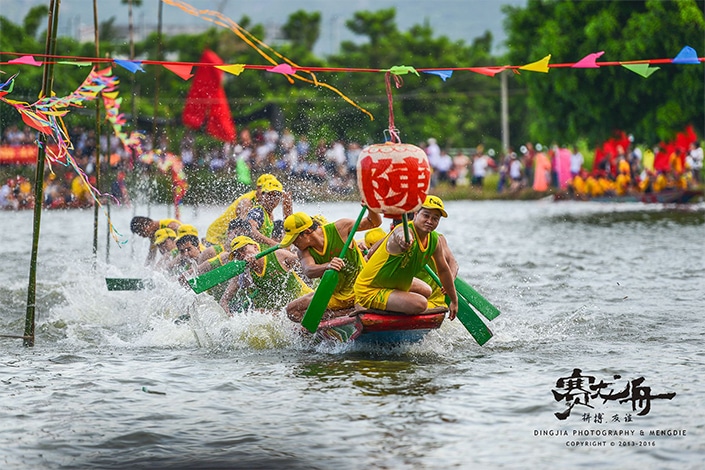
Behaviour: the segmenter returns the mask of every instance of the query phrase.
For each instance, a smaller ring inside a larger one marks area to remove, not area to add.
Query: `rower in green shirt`
[[[402,224],[396,226],[378,246],[359,275],[355,284],[356,302],[365,308],[391,311],[409,314],[420,314],[428,309],[428,300],[432,293],[431,287],[416,277],[432,259],[435,263],[445,292],[450,299],[449,318],[454,320],[458,309],[458,300],[452,273],[447,262],[446,245],[438,241],[439,236],[435,230],[438,226],[441,217],[447,217],[442,200],[436,196],[428,196],[412,221],[408,223],[410,241],[406,241]]]
[[[231,255],[234,259],[247,261],[248,268],[246,272],[232,279],[228,285],[220,300],[220,304],[229,315],[231,311],[230,301],[241,288],[247,289],[253,308],[269,311],[277,311],[281,309],[293,300],[312,291],[293,270],[298,264],[297,256],[288,250],[280,249],[258,259],[254,258],[260,251],[260,246],[255,240],[246,236],[239,236],[232,240],[232,250]],[[239,310],[238,305],[232,310]]]
[[[327,269],[334,269],[340,273],[338,282],[326,310],[325,319],[350,313],[354,308],[355,295],[354,290],[354,283],[365,262],[364,257],[354,240],[342,260],[339,256],[355,223],[353,219],[342,218],[333,223],[321,224],[304,212],[296,212],[284,220],[284,237],[279,246],[286,247],[292,245],[296,247],[304,275],[311,279],[320,278]],[[313,293],[292,301],[287,306],[287,314],[292,321],[300,322],[313,297]],[[381,215],[368,211],[366,218],[361,221],[357,230],[362,231],[378,227],[381,223]]]

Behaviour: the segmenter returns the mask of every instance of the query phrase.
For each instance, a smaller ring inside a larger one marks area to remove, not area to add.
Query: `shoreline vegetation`
[[[213,172],[203,168],[185,170],[189,186],[182,203],[189,206],[206,205],[227,205],[242,194],[254,188],[254,183],[247,185],[238,182],[236,171]],[[527,201],[551,198],[566,191],[551,187],[544,191],[535,191],[529,186],[516,190],[506,189],[498,193],[499,174],[493,171],[486,176],[481,189],[467,183],[454,185],[448,182],[441,182],[427,192],[441,197],[445,201],[469,200],[474,201],[497,200],[514,200]],[[291,192],[295,201],[302,202],[332,201],[351,202],[360,200],[359,192],[354,181],[342,189],[334,190],[329,187],[327,181],[318,181],[308,180],[285,173],[274,171],[275,175],[281,180],[286,191]],[[126,182],[129,197],[133,202],[173,205],[171,178],[152,168],[137,168],[127,173]],[[34,182],[34,166],[10,166],[0,166],[0,183],[19,176]],[[110,193],[110,188],[116,177],[116,171],[105,171],[99,190],[104,193]],[[54,166],[58,178],[68,182],[74,177],[68,168]],[[691,189],[703,191],[703,184]],[[258,176],[253,174],[253,180]]]

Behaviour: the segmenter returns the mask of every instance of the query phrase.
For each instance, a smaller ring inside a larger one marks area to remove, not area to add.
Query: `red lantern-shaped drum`
[[[389,215],[399,215],[418,210],[424,201],[429,187],[430,177],[430,167],[425,152],[419,147],[408,144],[387,142],[383,144],[374,144],[363,149],[358,159],[357,166],[358,186],[362,196],[362,202],[372,211]]]

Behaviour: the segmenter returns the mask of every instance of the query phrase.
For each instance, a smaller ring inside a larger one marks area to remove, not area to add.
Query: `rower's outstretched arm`
[[[450,300],[449,309],[449,317],[452,321],[456,317],[458,309],[458,298],[454,283],[454,277],[450,269],[446,260],[446,254],[445,250],[447,247],[443,243],[439,243],[434,251],[433,258],[438,269],[438,274],[442,284],[442,286]]]

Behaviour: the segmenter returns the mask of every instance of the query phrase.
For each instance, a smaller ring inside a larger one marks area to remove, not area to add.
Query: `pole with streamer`
[[[41,133],[38,138],[39,142],[37,154],[37,162],[35,175],[34,194],[35,203],[34,210],[33,235],[28,286],[25,327],[24,332],[24,347],[34,347],[35,335],[36,291],[36,268],[39,240],[43,199],[43,179],[47,140],[47,134]],[[60,0],[51,0],[49,8],[46,42],[45,50],[47,54],[55,54],[58,19]],[[54,62],[44,63],[41,97],[52,96],[54,67]]]

